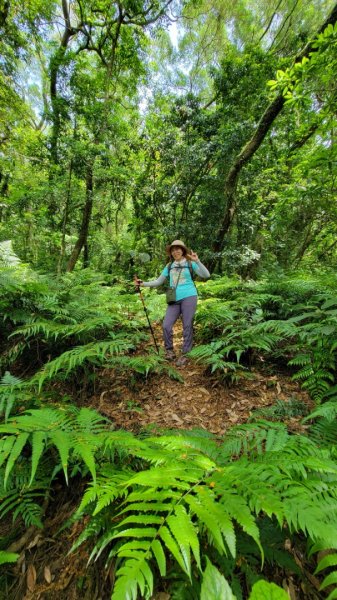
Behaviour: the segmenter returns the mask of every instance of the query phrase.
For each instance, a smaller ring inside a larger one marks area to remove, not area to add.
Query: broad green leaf
[[[254,584],[253,588],[248,600],[289,600],[288,594],[281,588],[274,583],[270,583],[264,580],[260,580]]]
[[[200,600],[237,600],[233,593],[228,583],[224,577],[218,570],[209,560],[206,556],[207,564],[206,568],[203,574],[203,578],[201,587]]]

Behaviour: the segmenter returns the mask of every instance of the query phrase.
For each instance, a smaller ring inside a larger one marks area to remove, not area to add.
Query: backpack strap
[[[188,266],[190,273],[193,284],[194,283],[194,279],[195,273],[194,273],[191,260],[188,260]],[[168,281],[170,281],[170,273],[174,261],[172,261],[167,264],[168,270]]]
[[[188,261],[188,265],[191,277],[191,278],[194,284],[194,272],[192,267],[192,263],[189,259]]]

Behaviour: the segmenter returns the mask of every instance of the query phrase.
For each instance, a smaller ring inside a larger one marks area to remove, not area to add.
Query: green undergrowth
[[[89,398],[103,372],[113,378],[123,373],[144,385],[152,376],[182,377],[154,349],[141,302],[129,284],[110,284],[106,277],[86,271],[57,278],[36,274],[23,265],[0,269],[0,280],[4,291],[0,300],[1,335],[0,390],[0,519],[14,524],[0,540],[0,583],[5,589],[14,582],[15,572],[10,566],[19,558],[10,549],[12,542],[27,528],[44,528],[48,509],[59,489],[67,488],[73,500],[73,516],[60,524],[59,536],[76,522],[80,532],[68,556],[83,546],[89,554],[89,562],[110,573],[99,578],[114,600],[150,599],[158,591],[167,592],[173,600],[238,600],[287,597],[279,585],[285,575],[296,579],[299,586],[307,586],[305,571],[316,571],[322,591],[329,600],[336,598],[337,468],[337,395],[336,368],[337,310],[335,278],[288,278],[254,283],[225,278],[197,284],[200,298],[196,321],[197,344],[191,356],[226,385],[237,383],[261,365],[272,371],[281,362],[306,389],[317,407],[311,412],[294,397],[254,413],[248,424],[230,428],[221,439],[203,431],[168,431],[154,437],[150,428],[136,435],[115,428],[114,424],[92,409],[78,405],[79,390]],[[151,320],[158,321],[164,310],[164,296],[148,290],[143,292]],[[302,436],[288,431],[285,424],[288,416],[302,421]],[[303,572],[295,558],[297,551],[303,556]]]
[[[217,587],[212,587],[210,579],[215,579],[228,597],[239,600],[254,596],[254,585],[268,580],[268,574],[277,569],[284,569],[300,580],[306,578],[286,546],[307,552],[307,561],[312,569],[317,553],[335,547],[337,520],[337,460],[335,449],[322,436],[319,440],[317,427],[322,417],[318,414],[315,419],[315,435],[291,435],[283,424],[260,421],[232,428],[221,439],[202,431],[168,431],[160,436],[135,436],[128,432],[115,430],[112,423],[93,410],[68,408],[58,409],[42,408],[11,418],[0,426],[1,518],[11,515],[15,522],[19,517],[29,526],[43,527],[43,501],[55,481],[71,487],[79,476],[87,483],[82,498],[69,522],[62,525],[63,530],[79,520],[82,530],[68,556],[83,544],[90,550],[89,563],[102,559],[107,568],[112,568],[116,582],[110,592],[113,600],[138,597],[150,599],[156,589],[166,590],[175,598],[206,598],[218,600]],[[322,590],[336,578],[334,554],[330,554],[317,565],[317,572],[323,571]],[[6,539],[2,539],[1,552],[6,553]],[[324,568],[329,570],[324,579]],[[331,592],[329,599],[337,597]]]
[[[204,364],[212,372],[216,372],[227,383],[235,382],[244,377],[250,376],[250,367],[260,364],[270,364],[277,369],[278,365],[287,366],[288,370],[316,402],[321,402],[332,387],[336,385],[337,359],[337,278],[333,275],[325,275],[320,278],[280,278],[278,282],[273,281],[244,283],[224,278],[208,282],[200,287],[202,301],[196,317],[198,344],[190,353],[190,357]]]

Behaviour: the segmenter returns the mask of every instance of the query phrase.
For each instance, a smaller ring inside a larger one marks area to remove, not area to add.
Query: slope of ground
[[[151,374],[147,379],[131,377],[108,369],[101,372],[95,394],[84,399],[84,404],[91,406],[112,420],[116,428],[123,428],[137,433],[145,430],[151,433],[159,433],[164,429],[204,429],[220,437],[233,425],[245,423],[255,411],[272,407],[276,404],[298,402],[303,409],[312,407],[309,398],[291,378],[288,374],[272,371],[261,362],[260,367],[247,370],[249,378],[244,377],[229,386],[217,376],[209,374],[202,365],[190,360],[186,366],[176,368],[181,377],[181,381],[174,380],[166,374]],[[106,570],[102,561],[88,565],[89,549],[85,544],[68,556],[68,552],[80,533],[83,523],[78,522],[60,531],[61,525],[69,519],[76,508],[85,489],[85,482],[79,481],[75,490],[59,485],[49,503],[43,531],[33,527],[24,532],[10,550],[21,553],[17,564],[9,567],[13,575],[13,584],[6,590],[0,590],[0,600],[104,600],[109,598],[113,582],[113,573]],[[319,582],[308,581],[308,587],[304,590],[294,586],[291,575],[281,573],[278,579],[280,584],[284,576],[284,585],[293,600],[306,599],[317,599]],[[293,432],[303,432],[302,415],[290,416],[290,412],[283,418]],[[158,592],[152,600],[169,600],[170,596],[165,592]],[[176,348],[181,344],[181,328],[178,324],[175,335]],[[145,352],[151,341],[139,351]],[[156,330],[158,340],[161,332]]]
[[[97,392],[90,400],[90,405],[115,422],[117,428],[125,428],[136,432],[143,428],[151,428],[155,430],[174,428],[187,429],[202,428],[221,436],[231,426],[246,422],[254,411],[273,406],[277,402],[301,402],[309,407],[312,405],[307,394],[302,390],[297,382],[292,381],[290,376],[281,372],[273,372],[261,362],[260,367],[244,371],[238,381],[229,385],[217,375],[211,375],[200,363],[191,360],[183,367],[177,367],[173,361],[172,365],[181,376],[182,381],[175,380],[166,375],[151,375],[146,379],[131,379],[124,375],[116,376],[115,372],[103,371]],[[174,340],[176,349],[181,346],[181,323],[176,326]],[[290,417],[288,425],[298,431],[303,429],[297,417]],[[160,340],[160,330],[156,329],[156,337]]]

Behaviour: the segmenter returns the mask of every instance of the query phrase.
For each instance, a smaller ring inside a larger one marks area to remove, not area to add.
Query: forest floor
[[[312,409],[313,405],[308,396],[287,372],[278,372],[276,367],[273,371],[261,362],[260,368],[251,368],[241,372],[243,376],[237,382],[227,385],[218,375],[207,372],[204,366],[190,359],[185,367],[177,367],[174,361],[170,364],[180,373],[182,381],[173,380],[168,374],[150,375],[146,381],[132,381],[129,376],[112,374],[107,370],[102,373],[98,388],[94,396],[90,398],[90,405],[112,420],[118,428],[123,428],[137,433],[145,428],[157,434],[163,429],[203,429],[217,435],[223,435],[229,427],[247,422],[253,413],[275,405],[278,401],[285,402],[297,400]],[[286,418],[288,429],[302,434],[306,428],[300,422],[303,415]],[[175,328],[174,345],[176,349],[181,348],[182,336],[182,329],[180,323]],[[155,332],[156,338],[160,340],[161,332],[159,326]]]
[[[191,360],[183,367],[175,367],[181,376],[181,381],[174,380],[166,374],[152,374],[145,380],[107,370],[100,372],[95,393],[89,397],[83,398],[81,403],[94,408],[114,422],[116,429],[122,428],[137,433],[145,431],[155,434],[168,429],[203,429],[220,436],[233,425],[245,423],[255,411],[274,406],[279,401],[297,400],[309,409],[313,407],[307,395],[291,377],[289,373],[272,370],[261,362],[261,367],[247,370],[249,376],[227,386],[218,376],[207,373],[204,366]],[[0,600],[101,600],[109,597],[113,581],[112,572],[106,571],[103,564],[95,563],[88,566],[88,549],[85,544],[68,557],[68,552],[83,528],[83,523],[76,522],[60,532],[60,525],[69,519],[76,508],[85,489],[85,482],[80,481],[78,487],[55,489],[47,510],[43,530],[32,527],[25,531],[12,550],[21,552],[20,559],[12,571],[14,578],[11,588],[0,594]],[[316,599],[319,582],[311,582],[306,592],[293,584],[291,578],[287,577],[285,587],[293,600]],[[297,433],[303,433],[302,415],[282,418],[290,430]],[[179,348],[181,344],[181,327],[177,326],[175,334],[175,347]],[[170,595],[165,592],[157,592],[152,600],[169,600]],[[151,345],[150,341],[138,351],[142,353]],[[155,336],[160,339],[161,332],[158,325]]]

